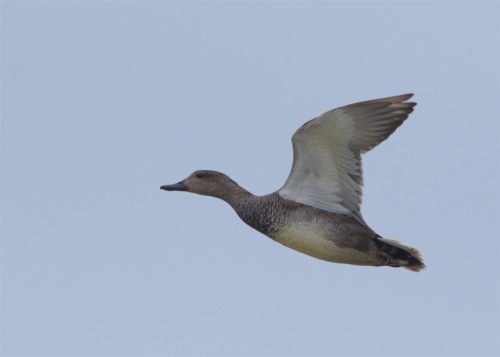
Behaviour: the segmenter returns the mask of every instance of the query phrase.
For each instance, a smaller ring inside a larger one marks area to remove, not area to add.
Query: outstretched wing
[[[290,174],[284,185],[278,192],[282,197],[321,209],[341,214],[351,214],[362,221],[360,210],[362,194],[362,170],[361,155],[379,144],[392,134],[408,117],[416,103],[407,101],[413,94],[396,96],[357,103],[329,111],[318,117],[306,123],[296,131],[292,138],[294,159]]]

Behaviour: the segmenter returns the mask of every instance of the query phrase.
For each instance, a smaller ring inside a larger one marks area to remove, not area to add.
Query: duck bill
[[[168,191],[187,191],[187,186],[182,180],[181,182],[174,184],[168,185],[164,185],[160,187],[160,189]]]

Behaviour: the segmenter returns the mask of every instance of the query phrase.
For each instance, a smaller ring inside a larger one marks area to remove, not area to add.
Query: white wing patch
[[[411,102],[401,103],[411,97],[411,95],[404,95],[393,97],[354,104],[327,112],[319,117],[308,122],[298,129],[292,138],[294,158],[291,172],[285,184],[278,192],[283,197],[304,204],[325,210],[341,214],[351,214],[361,220],[360,208],[362,193],[362,175],[361,154],[371,149],[387,138],[408,116],[416,104]]]

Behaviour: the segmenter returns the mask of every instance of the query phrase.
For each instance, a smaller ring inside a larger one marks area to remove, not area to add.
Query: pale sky
[[[2,151],[1,234],[1,353],[6,356],[329,355],[415,355],[500,355],[500,100],[500,3],[290,2],[59,2],[1,2],[1,147]],[[417,109],[389,140],[364,157],[365,184],[363,214],[370,226],[383,236],[420,249],[428,268],[419,274],[402,269],[349,266],[324,262],[281,246],[242,223],[227,204],[209,197],[160,191],[160,185],[177,182],[196,169],[222,170],[254,194],[265,194],[280,188],[289,173],[292,157],[290,137],[301,124],[327,110],[358,101],[405,93],[414,92]]]

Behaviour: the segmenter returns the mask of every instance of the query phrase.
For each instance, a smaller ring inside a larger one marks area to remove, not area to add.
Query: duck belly
[[[360,265],[378,265],[374,259],[366,252],[361,251],[351,247],[340,246],[335,243],[335,238],[330,231],[313,225],[305,224],[296,224],[283,227],[271,237],[276,241],[290,248],[313,257],[327,261],[341,263]]]

